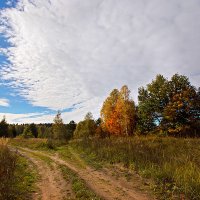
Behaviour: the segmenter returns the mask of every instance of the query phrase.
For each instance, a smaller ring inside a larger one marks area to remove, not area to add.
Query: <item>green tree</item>
[[[191,85],[188,78],[187,77],[176,74],[171,78],[171,81],[169,81],[169,86],[170,88],[168,96],[170,97],[169,101],[167,105],[164,109],[164,116],[162,125],[166,128],[170,134],[176,134],[178,133],[191,135],[194,130],[194,125],[200,120],[199,116],[200,118],[199,111],[200,113],[199,104],[199,94],[195,87]]]
[[[75,130],[76,128],[76,124],[73,120],[69,122],[66,126],[67,134],[67,138],[68,140],[72,138]]]
[[[22,136],[25,138],[33,138],[34,137],[32,133],[29,125],[25,126]]]
[[[9,134],[8,133],[9,137],[16,137],[17,133],[15,127],[15,125],[13,124],[9,124],[9,132],[8,130]]]
[[[186,129],[189,130],[192,124],[199,120],[198,114],[198,94],[194,86],[192,86],[187,77],[177,74],[172,76],[171,81],[169,81],[161,75],[157,75],[156,79],[152,81],[152,83],[148,84],[146,88],[143,87],[139,88],[138,103],[139,101],[138,110],[138,128],[141,132],[146,133],[154,130],[168,133],[173,132],[181,132]]]
[[[23,133],[24,129],[24,124],[16,124],[15,127],[16,132],[16,136],[17,136]]]
[[[91,112],[87,113],[83,121],[82,121],[78,123],[74,132],[74,137],[76,138],[87,137],[95,135],[96,130],[97,126],[95,122],[91,113],[89,113]]]
[[[45,126],[40,124],[40,125],[37,126],[38,138],[47,138],[45,134],[45,131],[46,127]]]
[[[160,124],[163,118],[163,110],[169,101],[167,93],[168,93],[168,82],[166,78],[165,78],[161,75],[157,75],[155,80],[152,81],[152,83],[148,84],[146,88],[143,87],[139,88],[138,103],[139,103],[138,108],[138,115],[140,122],[139,121],[139,126],[143,132],[148,132],[154,130],[156,126],[156,124]]]
[[[4,116],[0,123],[0,137],[8,137],[9,135],[9,126],[6,120],[5,116]]]
[[[59,112],[58,112],[55,117],[54,120],[53,126],[52,127],[53,139],[54,139],[60,142],[63,142],[67,140],[67,133],[66,128],[61,117],[61,113]]]
[[[32,122],[29,126],[30,129],[34,137],[37,138],[38,136],[38,131],[36,125],[33,123]]]

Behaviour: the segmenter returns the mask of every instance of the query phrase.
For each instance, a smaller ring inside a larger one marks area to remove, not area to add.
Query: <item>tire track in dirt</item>
[[[47,164],[47,163],[36,156],[31,154],[32,152],[28,151],[24,151],[18,150],[20,154],[29,160],[36,166],[40,179],[37,185],[40,189],[39,193],[33,195],[33,199],[52,200],[75,199],[75,196],[73,192],[72,193],[71,185],[70,181],[66,182],[63,177],[59,169],[59,166],[54,162],[51,163],[51,165]]]
[[[137,191],[133,188],[128,187],[119,181],[107,175],[101,171],[97,171],[88,166],[85,169],[81,168],[81,169],[74,166],[73,164],[59,158],[58,155],[54,155],[54,156],[38,151],[31,150],[26,148],[21,148],[26,151],[34,153],[35,152],[39,153],[42,155],[50,158],[55,162],[66,166],[75,172],[85,181],[89,188],[91,188],[96,194],[104,199],[109,200],[150,200],[154,199],[150,197],[146,194],[140,193],[142,192]]]

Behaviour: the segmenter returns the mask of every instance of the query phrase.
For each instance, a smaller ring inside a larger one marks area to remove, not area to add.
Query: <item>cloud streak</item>
[[[0,98],[0,106],[7,107],[9,106],[9,100],[4,98]]]
[[[25,97],[32,105],[47,107],[54,110],[70,108],[77,104],[71,113],[65,115],[66,119],[72,117],[81,119],[87,111],[91,111],[97,116],[103,100],[113,88],[120,87],[124,84],[128,84],[131,89],[136,100],[137,91],[138,87],[146,84],[159,73],[169,76],[177,72],[189,76],[195,85],[199,86],[200,74],[199,66],[200,60],[200,20],[200,4],[198,0],[183,1],[179,0],[126,0],[122,1],[108,0],[83,0],[53,0],[49,1],[41,0],[20,0],[16,8],[12,8],[1,11],[2,24],[0,29],[6,36],[12,47],[5,51],[11,64],[0,71],[3,79],[12,81],[12,86],[16,88],[21,96]]]
[[[54,115],[48,115],[44,113],[30,113],[22,114],[6,113],[0,113],[0,121],[4,116],[6,117],[6,121],[9,123],[41,123],[45,121],[46,120],[50,122],[52,122],[53,116]]]

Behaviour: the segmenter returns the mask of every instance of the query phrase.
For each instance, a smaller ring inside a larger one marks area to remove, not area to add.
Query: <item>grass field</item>
[[[124,167],[130,168],[135,170],[144,177],[154,180],[154,184],[151,186],[160,199],[200,199],[200,139],[187,139],[144,137],[136,137],[134,138],[120,138],[92,139],[73,141],[71,144],[72,147],[78,149],[80,153],[84,151],[84,156],[92,158],[94,162],[101,162],[114,164],[123,163]]]
[[[142,137],[122,138],[117,137],[113,138],[107,138],[103,139],[95,138],[80,140],[73,140],[67,145],[59,147],[54,150],[48,150],[45,140],[30,139],[28,140],[13,140],[12,144],[41,150],[51,152],[56,152],[60,154],[60,156],[73,162],[74,159],[79,159],[71,153],[75,152],[88,164],[96,168],[100,168],[107,164],[112,165],[120,164],[124,166],[124,168],[130,169],[135,171],[143,177],[152,180],[150,187],[159,198],[160,199],[191,199],[196,200],[200,199],[200,139],[167,138],[151,137]],[[80,163],[84,168],[84,163]]]

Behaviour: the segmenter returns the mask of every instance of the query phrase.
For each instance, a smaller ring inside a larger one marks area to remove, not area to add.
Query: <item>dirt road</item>
[[[42,200],[51,199],[59,200],[65,197],[74,198],[74,195],[71,189],[70,183],[66,183],[63,178],[58,169],[57,165],[61,164],[66,166],[78,174],[78,176],[84,180],[89,188],[95,192],[99,196],[103,199],[110,200],[151,200],[152,198],[144,192],[141,192],[132,187],[132,183],[127,183],[118,178],[118,180],[104,171],[100,170],[95,170],[88,166],[84,168],[80,168],[67,161],[62,159],[57,155],[51,155],[45,152],[36,151],[25,148],[20,148],[20,152],[21,152],[35,163],[42,178],[41,179],[40,185],[42,196]],[[49,158],[53,161],[54,165],[52,169],[43,161],[32,155],[37,155],[44,156]]]
[[[36,193],[33,194],[33,199],[36,200],[40,199],[45,200],[56,200],[71,199],[75,199],[75,195],[72,191],[71,185],[69,180],[68,183],[63,177],[61,173],[58,165],[54,162],[49,165],[44,161],[38,157],[34,154],[28,153],[28,151],[21,151],[20,149],[20,154],[32,162],[37,169],[39,176],[40,177],[38,182],[37,185],[40,190]]]

